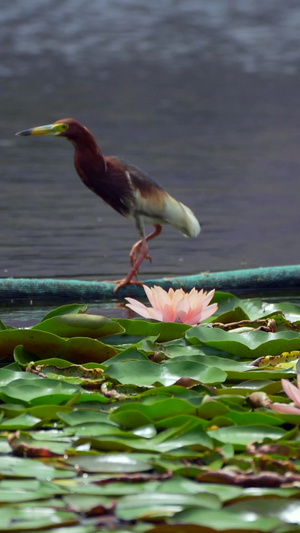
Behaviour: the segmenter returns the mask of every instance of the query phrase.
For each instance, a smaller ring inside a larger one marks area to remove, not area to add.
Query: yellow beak
[[[36,127],[18,132],[18,133],[15,134],[18,136],[26,136],[30,135],[31,136],[42,135],[55,136],[60,135],[60,134],[65,132],[68,128],[68,124],[62,123],[56,123],[52,124],[46,125]]]

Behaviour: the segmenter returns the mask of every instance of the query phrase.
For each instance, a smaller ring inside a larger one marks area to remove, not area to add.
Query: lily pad
[[[71,314],[53,316],[44,320],[30,329],[52,333],[62,337],[89,337],[95,339],[101,337],[110,336],[124,332],[124,328],[117,322],[106,317],[98,315],[81,314]]]

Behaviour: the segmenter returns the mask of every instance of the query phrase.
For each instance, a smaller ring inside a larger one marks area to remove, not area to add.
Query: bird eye
[[[69,127],[69,125],[64,123],[62,123],[61,126],[62,131],[66,131]]]

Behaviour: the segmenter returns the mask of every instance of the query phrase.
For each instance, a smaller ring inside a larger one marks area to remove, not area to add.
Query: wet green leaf
[[[226,324],[243,320],[248,320],[249,318],[248,314],[239,306],[238,306],[233,309],[217,316],[213,318],[213,322],[222,322],[220,323]]]
[[[187,531],[234,531],[294,533],[298,530],[299,468],[299,416],[279,414],[269,408],[270,402],[292,402],[282,389],[281,378],[290,379],[296,385],[296,371],[253,366],[252,361],[261,355],[274,355],[299,350],[299,332],[291,330],[300,318],[300,307],[287,303],[271,304],[256,299],[242,300],[225,293],[217,293],[215,299],[219,304],[219,316],[211,320],[231,322],[249,317],[254,322],[260,317],[274,317],[277,333],[237,330],[228,332],[205,325],[195,327],[141,320],[112,320],[85,314],[87,306],[79,304],[64,306],[50,312],[40,324],[31,329],[0,329],[0,357],[14,353],[15,362],[0,369],[0,475],[1,531],[47,531],[55,533],[95,533],[99,530],[117,529],[123,533],[152,531],[156,533]],[[113,336],[112,330],[107,331],[106,343],[101,343],[95,336],[103,326],[112,324],[121,334]],[[69,380],[77,380],[82,386],[68,384]]]
[[[9,480],[4,480],[0,481],[0,503],[9,503],[26,502],[45,499],[57,495],[61,495],[67,493],[68,491],[51,482],[45,481],[40,481],[28,479],[24,480],[20,479],[16,480],[13,479]]]
[[[78,519],[75,513],[53,509],[49,507],[41,508],[34,506],[27,505],[27,506],[17,508],[12,505],[11,506],[7,506],[1,510],[1,516],[0,531],[30,531],[53,526],[65,525],[66,526],[78,523]]]
[[[152,465],[146,462],[134,458],[129,454],[106,454],[101,456],[83,456],[71,458],[67,460],[67,464],[74,466],[78,469],[78,468],[84,472],[120,473],[132,473],[148,471],[152,469]]]
[[[61,403],[67,400],[76,393],[80,392],[80,388],[76,386],[48,379],[45,381],[41,378],[35,375],[33,379],[27,380],[19,379],[13,380],[7,385],[0,387],[0,397],[7,401],[16,400],[22,404],[26,404],[30,403],[32,405],[47,404],[51,404],[54,402]]]
[[[141,415],[147,420],[152,422],[153,421],[164,419],[170,416],[175,416],[178,414],[183,415],[196,414],[197,408],[185,400],[177,398],[168,398],[170,399],[159,400],[149,405],[143,405],[138,403],[134,404],[125,404],[118,407],[110,414],[110,420],[114,421],[122,419],[126,425],[126,417],[128,412],[134,413],[135,412],[137,416]]]
[[[145,320],[137,319],[129,320],[131,319],[114,319],[125,329],[126,335],[136,337],[148,337],[153,336],[158,337],[159,342],[164,342],[169,341],[174,339],[178,339],[184,336],[185,332],[191,328],[191,326],[185,324],[175,323],[157,322],[153,321],[153,322]]]
[[[248,425],[246,426],[234,426],[211,430],[208,433],[211,437],[220,441],[224,443],[230,443],[234,445],[243,447],[247,445],[252,442],[261,442],[265,439],[271,439],[275,441],[279,439],[285,434],[285,430],[280,428],[263,425]]]
[[[57,413],[61,420],[65,422],[67,425],[74,426],[90,423],[96,423],[100,424],[105,423],[105,424],[114,423],[109,421],[108,413],[102,413],[97,410],[93,411],[88,410],[84,409],[78,409],[68,413],[61,412]]]
[[[67,304],[59,307],[53,310],[46,314],[42,320],[42,322],[51,318],[63,315],[72,314],[79,314],[86,313],[88,308],[88,304],[78,304],[74,303],[76,304]]]
[[[184,376],[204,383],[219,383],[226,380],[226,373],[216,367],[208,367],[199,363],[186,361],[171,361],[160,365],[149,361],[128,361],[115,364],[111,364],[106,371],[110,378],[116,379],[121,383],[142,386],[149,386],[158,383],[168,386],[173,384]]]
[[[32,428],[38,425],[41,421],[39,418],[30,415],[30,414],[25,413],[20,415],[13,418],[7,419],[2,420],[0,424],[0,430],[15,430]]]
[[[65,340],[51,333],[40,331],[35,331],[27,329],[14,329],[12,330],[8,330],[0,331],[0,358],[4,358],[12,355],[15,348],[19,345],[23,345],[26,351],[30,352],[38,357],[42,358],[59,355],[65,344]]]
[[[273,533],[276,527],[281,526],[281,521],[275,518],[264,518],[258,517],[254,514],[245,512],[237,513],[231,512],[225,509],[211,511],[213,510],[190,509],[177,514],[173,521],[173,523],[191,524],[198,525],[218,531],[224,531],[228,530],[233,531],[242,531],[269,532]]]
[[[52,333],[61,337],[89,337],[93,339],[118,334],[124,332],[124,328],[117,322],[106,317],[98,315],[78,314],[69,313],[69,314],[55,316],[45,319],[40,323],[32,327],[31,330],[37,330]]]
[[[67,478],[76,476],[76,472],[71,470],[59,469],[45,464],[39,460],[9,456],[0,456],[0,475],[9,478],[24,478],[48,481],[57,478]]]
[[[257,516],[264,517],[276,518],[290,524],[299,525],[300,527],[299,499],[286,498],[278,499],[275,506],[273,499],[264,497],[263,499],[255,499],[245,502],[240,502],[229,505],[228,508],[229,512],[245,513],[247,512]]]
[[[118,353],[116,349],[95,339],[80,337],[74,337],[67,340],[63,350],[60,355],[62,358],[77,364],[83,364],[88,362],[92,362],[101,363],[112,357]]]
[[[201,326],[197,326],[186,332],[186,337],[192,344],[196,344],[200,342],[216,348],[221,349],[245,359],[246,358],[251,359],[267,355],[275,355],[280,354],[285,351],[290,351],[300,349],[300,337],[299,333],[288,331],[284,331],[277,333],[267,333],[263,331],[251,331],[243,333],[233,332],[227,332],[220,329]]]
[[[214,509],[220,509],[220,502],[216,496],[211,494],[192,495],[178,494],[171,493],[171,494],[160,492],[159,494],[153,493],[141,494],[133,496],[126,496],[118,503],[116,512],[118,517],[124,520],[144,519],[143,520],[158,518],[170,517],[186,508],[195,507]]]

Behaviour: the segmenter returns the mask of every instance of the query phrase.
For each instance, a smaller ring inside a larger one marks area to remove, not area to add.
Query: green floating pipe
[[[158,285],[165,289],[174,288],[182,288],[186,291],[190,291],[194,287],[207,290],[213,289],[231,292],[238,295],[257,296],[267,295],[272,296],[300,296],[300,264],[291,266],[264,267],[253,269],[238,270],[223,272],[212,272],[180,277],[146,280],[142,282],[149,286]],[[3,278],[0,281],[0,303],[37,303],[82,302],[122,300],[125,296],[138,297],[144,297],[143,287],[136,285],[129,285],[114,293],[115,283],[103,281],[88,281],[45,279]]]

